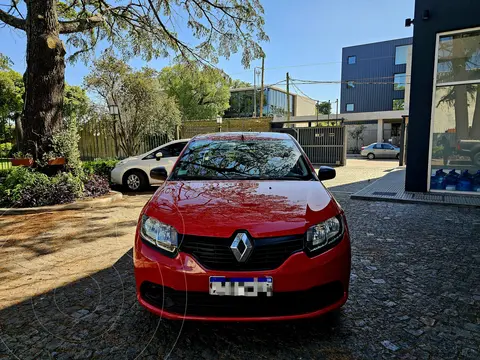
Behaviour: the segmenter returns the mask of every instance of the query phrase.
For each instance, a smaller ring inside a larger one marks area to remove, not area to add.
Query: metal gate
[[[331,126],[329,127],[316,127],[294,128],[286,128],[274,129],[274,131],[285,133],[288,133],[296,138],[310,160],[314,164],[344,166],[346,163],[346,133],[345,126]]]

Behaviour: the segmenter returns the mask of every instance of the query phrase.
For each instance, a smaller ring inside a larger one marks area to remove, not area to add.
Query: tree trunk
[[[23,146],[23,140],[24,136],[23,135],[22,120],[22,116],[20,113],[16,113],[14,117],[15,117],[15,136],[17,151],[23,152],[24,151]]]
[[[476,100],[472,126],[471,131],[470,138],[476,140],[480,140],[480,85],[476,85],[477,88],[476,93]]]
[[[26,0],[27,16],[26,23],[27,49],[26,53],[27,67],[25,82],[26,93],[25,98],[24,117],[22,122],[24,135],[23,144],[24,152],[29,152],[36,158],[41,158],[45,152],[51,150],[51,141],[53,133],[60,127],[62,118],[65,66],[64,58],[65,48],[59,37],[59,26],[56,7],[57,0]]]

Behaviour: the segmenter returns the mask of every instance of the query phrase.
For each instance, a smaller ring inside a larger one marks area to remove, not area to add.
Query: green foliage
[[[65,119],[66,118],[76,117],[77,119],[85,116],[88,112],[90,101],[86,93],[86,91],[79,86],[71,86],[66,83],[64,95],[63,111],[62,113]]]
[[[251,83],[237,79],[233,79],[229,77],[228,78],[228,85],[230,89],[235,89],[242,88],[251,87],[253,86]]]
[[[87,88],[95,92],[103,98],[106,104],[116,104],[119,109],[119,115],[114,119],[107,114],[97,113],[96,117],[103,122],[106,128],[111,130],[113,137],[117,136],[119,146],[127,156],[137,154],[142,136],[157,134],[167,134],[170,139],[174,137],[176,127],[181,123],[180,111],[174,99],[167,96],[160,86],[157,72],[149,68],[144,68],[139,71],[134,71],[123,61],[116,58],[110,53],[106,53],[103,57],[95,61],[90,74],[84,80]],[[117,134],[114,133],[113,129],[117,129]]]
[[[182,114],[183,120],[193,120],[212,119],[222,115],[229,106],[230,93],[228,83],[223,73],[216,69],[206,67],[202,68],[192,65],[179,64],[172,67],[167,67],[162,70],[159,77],[162,88],[166,91],[168,95],[176,99]]]
[[[19,73],[8,68],[4,68],[4,70],[0,72],[0,142],[12,142],[14,137],[14,127],[13,125],[16,117],[22,112],[23,106],[23,99],[24,91],[23,78]]]
[[[5,70],[10,69],[11,65],[13,64],[11,60],[11,59],[4,55],[5,54],[0,53],[0,70]]]
[[[82,163],[83,168],[85,175],[92,175],[94,174],[105,178],[110,180],[110,174],[113,169],[119,161],[115,159],[100,159],[93,161],[87,161]]]
[[[70,173],[61,173],[52,177],[25,167],[17,167],[9,171],[5,181],[0,184],[0,206],[29,207],[42,206],[60,204],[72,202],[77,198],[83,196],[83,183],[81,178]]]
[[[53,135],[52,141],[53,149],[54,149],[52,153],[47,153],[44,161],[48,161],[50,159],[58,157],[64,157],[66,160],[66,169],[77,175],[81,174],[81,169],[82,165],[80,159],[80,152],[78,146],[80,138],[77,123],[76,116],[74,115],[66,119],[66,124],[64,124],[64,128]]]
[[[6,178],[10,172],[15,168],[13,167],[9,167],[11,168],[6,168],[0,169],[0,179],[2,178]]]
[[[11,155],[11,151],[13,147],[12,143],[6,142],[8,143],[0,143],[0,158],[3,157],[8,157]]]
[[[328,101],[323,101],[316,104],[316,109],[319,115],[320,114],[327,115],[331,113],[331,103]]]
[[[71,24],[60,26],[60,33],[69,32],[65,35],[67,45],[75,50],[69,57],[70,62],[79,59],[87,62],[96,45],[103,40],[111,41],[124,57],[141,56],[146,60],[156,57],[176,57],[208,63],[217,63],[220,55],[227,58],[242,49],[242,64],[247,68],[251,61],[264,55],[259,43],[269,39],[264,30],[263,8],[258,0],[189,0],[183,1],[165,0],[133,1],[99,0],[82,1],[74,0],[57,1],[57,11],[60,22],[67,21]],[[74,22],[79,19],[88,20],[88,25],[80,29]],[[178,32],[179,28],[187,31]]]

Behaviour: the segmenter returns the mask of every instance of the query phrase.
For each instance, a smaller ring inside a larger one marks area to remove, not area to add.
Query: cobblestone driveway
[[[338,318],[327,318],[319,321],[255,324],[165,323],[142,309],[136,302],[130,250],[137,216],[149,194],[131,197],[111,207],[95,209],[87,212],[70,211],[38,215],[0,217],[0,359],[155,359],[167,357],[174,359],[190,358],[221,359],[339,359],[416,358],[437,359],[480,358],[480,209],[357,201],[349,199],[349,193],[365,185],[395,166],[388,162],[367,168],[360,162],[348,166],[338,170],[338,178],[328,184],[346,211],[352,235],[353,257],[351,296]]]

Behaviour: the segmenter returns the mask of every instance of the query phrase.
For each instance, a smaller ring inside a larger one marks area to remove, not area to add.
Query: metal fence
[[[343,166],[346,164],[346,133],[345,126],[332,126],[330,127],[287,128],[275,129],[276,132],[288,133],[297,139],[299,143],[312,163],[315,164]]]
[[[166,143],[170,140],[166,134],[150,135],[142,136],[139,142],[139,147],[135,154],[128,154],[121,148],[119,136],[117,136],[117,146],[115,143],[114,133],[110,127],[111,125],[99,122],[92,121],[88,123],[81,125],[79,132],[80,138],[79,145],[80,155],[82,160],[93,160],[97,158],[117,158],[121,159],[130,156],[144,153]]]
[[[4,170],[8,169],[12,167],[11,163],[11,159],[9,158],[0,158],[0,170]]]

